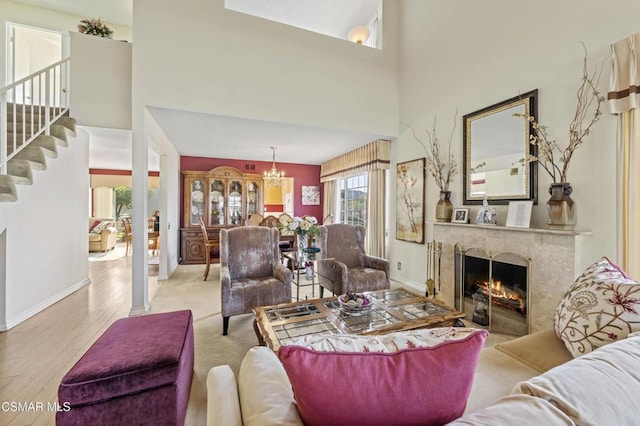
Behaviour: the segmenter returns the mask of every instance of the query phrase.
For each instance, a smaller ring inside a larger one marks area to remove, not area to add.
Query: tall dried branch
[[[540,124],[536,118],[529,114],[514,114],[514,116],[525,118],[532,125],[533,133],[530,137],[530,142],[538,147],[538,156],[528,156],[521,161],[526,162],[537,161],[551,177],[554,183],[567,181],[568,170],[575,150],[581,146],[602,114],[601,107],[605,100],[597,88],[603,69],[602,63],[595,66],[593,72],[589,73],[587,60],[588,54],[586,47],[582,42],[584,53],[581,82],[576,92],[577,103],[574,117],[569,126],[569,141],[566,147],[561,148],[555,140],[550,139],[547,127]]]
[[[443,156],[439,139],[437,135],[436,128],[437,116],[434,120],[432,130],[425,129],[426,139],[424,143],[417,135],[415,130],[412,126],[408,125],[412,132],[413,138],[424,148],[426,160],[425,168],[433,177],[440,191],[449,191],[449,187],[454,177],[458,172],[458,168],[456,160],[452,153],[453,136],[455,131],[457,120],[457,110],[456,110],[453,127],[451,131],[447,148],[446,156]]]

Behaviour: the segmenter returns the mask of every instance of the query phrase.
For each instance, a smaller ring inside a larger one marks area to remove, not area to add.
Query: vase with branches
[[[425,128],[426,140],[424,141],[419,138],[414,128],[410,126],[414,140],[418,142],[423,148],[425,152],[425,169],[433,178],[440,191],[440,197],[436,207],[436,221],[441,222],[450,222],[453,210],[453,206],[450,200],[451,193],[449,189],[454,177],[458,172],[458,166],[452,151],[453,136],[455,131],[457,119],[457,110],[453,118],[454,123],[450,133],[447,145],[443,148],[436,131],[437,117],[434,120],[431,130]]]
[[[530,155],[520,161],[525,162],[536,162],[548,173],[552,180],[549,190],[552,199],[547,203],[548,215],[547,223],[552,226],[569,227],[573,226],[575,222],[575,206],[570,197],[573,190],[568,180],[568,172],[575,150],[581,147],[602,115],[602,105],[605,100],[597,89],[602,71],[602,64],[596,65],[590,73],[588,66],[588,53],[586,47],[582,42],[584,54],[581,79],[576,94],[577,102],[574,116],[569,126],[569,137],[568,144],[562,148],[556,140],[551,138],[548,127],[539,123],[537,118],[529,114],[514,114],[514,116],[523,118],[530,123],[532,130],[530,141],[537,149],[537,155]]]

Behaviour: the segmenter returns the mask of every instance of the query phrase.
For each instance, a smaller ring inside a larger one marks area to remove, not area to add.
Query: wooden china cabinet
[[[208,171],[183,171],[184,179],[183,202],[184,216],[181,231],[181,264],[196,264],[205,262],[204,242],[198,216],[201,215],[206,225],[210,240],[214,242],[216,247],[212,252],[212,256],[219,257],[219,233],[221,228],[230,228],[244,225],[251,215],[263,212],[262,187],[262,176],[257,174],[249,174],[228,166],[221,166]]]

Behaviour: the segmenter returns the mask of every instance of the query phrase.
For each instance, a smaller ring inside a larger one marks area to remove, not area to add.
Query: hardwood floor
[[[89,262],[90,284],[6,332],[0,334],[0,425],[55,425],[55,412],[47,410],[48,403],[57,402],[57,389],[62,377],[98,337],[117,319],[127,316],[131,305],[131,257],[112,261]],[[153,297],[158,287],[157,277],[158,265],[149,265],[149,299]],[[7,402],[42,403],[43,408],[23,411],[14,411],[7,406]]]

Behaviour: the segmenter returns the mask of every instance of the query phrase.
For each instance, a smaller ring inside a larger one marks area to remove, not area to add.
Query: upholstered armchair
[[[318,272],[329,281],[321,283],[320,296],[323,297],[323,289],[326,288],[336,295],[353,292],[373,291],[390,288],[389,273],[389,262],[385,259],[367,255],[364,248],[365,230],[363,226],[356,226],[345,224],[332,224],[319,226],[319,234],[317,240],[320,250],[319,259],[325,259],[318,262]]]
[[[251,312],[254,307],[291,302],[291,287],[293,279],[292,272],[280,263],[279,242],[279,232],[277,228],[247,226],[220,230],[220,270],[223,328],[223,335],[227,335],[230,317]]]

